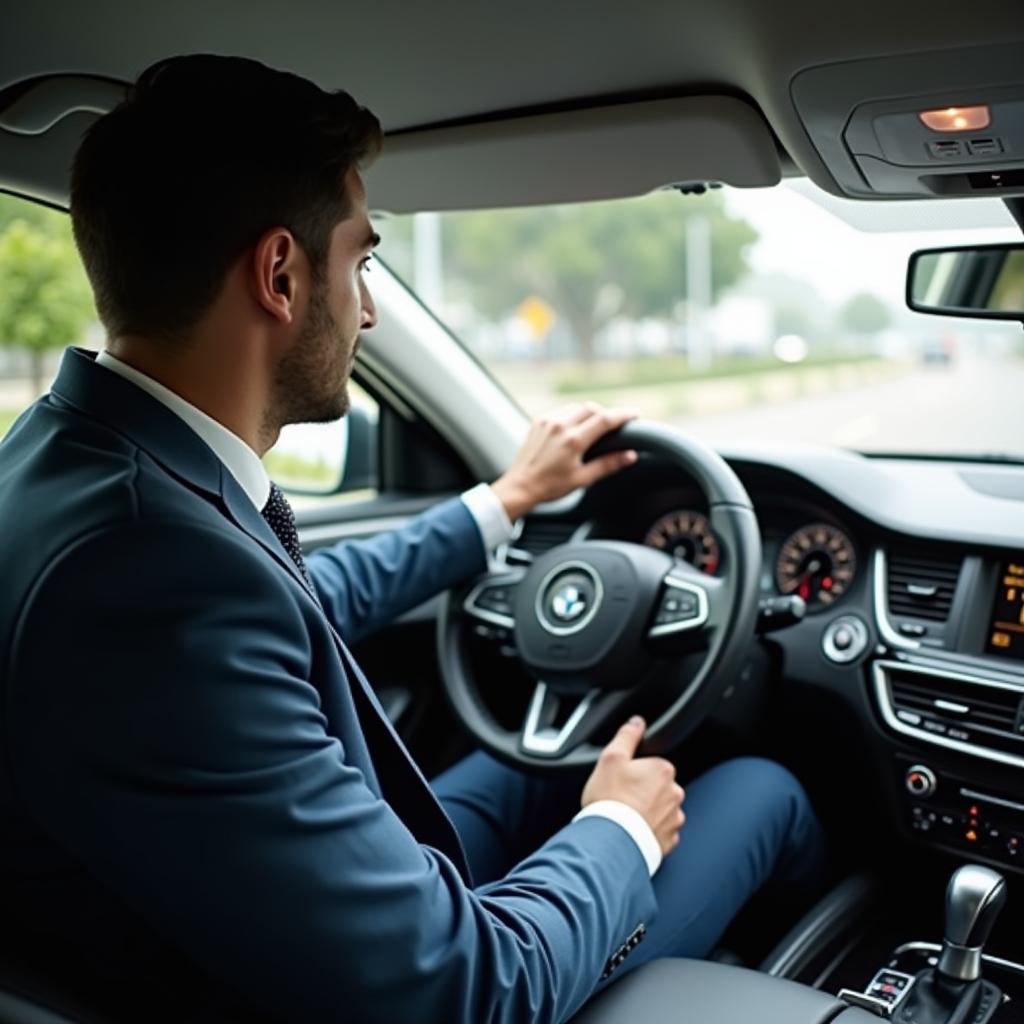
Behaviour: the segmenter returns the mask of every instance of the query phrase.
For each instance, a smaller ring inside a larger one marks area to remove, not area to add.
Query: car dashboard
[[[747,489],[759,521],[762,545],[761,597],[800,596],[808,605],[801,621],[761,638],[775,653],[782,687],[811,697],[803,706],[812,710],[823,698],[840,709],[830,728],[844,734],[830,737],[807,710],[806,731],[818,731],[819,773],[842,772],[840,759],[828,767],[829,747],[847,745],[867,764],[878,786],[868,802],[880,832],[1013,869],[1024,863],[1024,799],[1020,784],[1024,761],[1024,529],[1019,527],[1024,499],[1024,467],[927,459],[873,458],[840,451],[810,450],[722,453]],[[530,517],[503,557],[513,564],[567,540],[608,539],[650,544],[713,575],[726,576],[730,566],[708,522],[708,505],[696,483],[666,463],[644,455],[636,466],[557,506],[546,507]]]

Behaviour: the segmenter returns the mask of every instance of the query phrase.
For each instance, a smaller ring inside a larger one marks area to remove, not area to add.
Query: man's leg
[[[704,958],[711,952],[723,932],[745,903],[765,884],[811,896],[827,881],[827,855],[825,837],[800,784],[784,767],[761,758],[740,758],[720,764],[686,786],[685,812],[687,816],[677,848],[667,856],[653,880],[659,910],[656,918],[648,924],[645,938],[604,985],[649,960],[667,956]]]
[[[570,772],[563,776],[534,776],[512,768],[481,752],[476,751],[432,780],[431,787],[453,822],[466,852],[475,885],[481,885],[501,878],[517,863],[539,847],[549,837],[570,821],[579,808],[580,797],[588,772]]]
[[[777,763],[758,758],[739,758],[720,764],[686,786],[685,821],[679,847],[667,857],[653,880],[660,910],[643,941],[616,974],[658,956],[706,956],[739,909],[765,883],[811,892],[823,884],[827,868],[824,836],[799,781]],[[454,823],[466,850],[476,885],[499,878],[571,819],[578,808],[586,773],[548,777],[527,775],[482,753],[474,753],[432,781],[432,787]]]

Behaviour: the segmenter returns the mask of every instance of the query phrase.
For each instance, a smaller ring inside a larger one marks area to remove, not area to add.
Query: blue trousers
[[[789,771],[770,760],[740,757],[717,766],[684,786],[686,819],[678,847],[667,856],[653,880],[658,906],[657,918],[647,924],[647,936],[616,972],[613,979],[652,959],[669,956],[702,958],[711,952],[722,933],[747,900],[766,883],[809,891],[823,885],[827,870],[825,837],[801,785]],[[432,787],[455,824],[466,851],[475,882],[479,885],[499,878],[569,821],[578,808],[584,779],[529,777],[478,751],[432,780]]]

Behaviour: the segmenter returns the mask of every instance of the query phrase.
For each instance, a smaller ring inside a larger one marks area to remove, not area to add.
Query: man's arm
[[[326,676],[328,651],[313,647],[304,609],[286,574],[254,552],[246,539],[201,526],[138,522],[82,540],[51,566],[29,601],[13,644],[8,708],[13,766],[19,791],[37,820],[125,903],[217,978],[285,1019],[514,1024],[564,1021],[587,998],[609,955],[655,908],[646,865],[633,841],[615,823],[595,817],[570,824],[501,881],[478,894],[468,890],[444,855],[420,845],[388,805],[378,798],[328,727],[313,680]]]
[[[488,514],[483,496],[475,496],[475,500],[453,499],[416,518],[407,526],[364,541],[346,542],[312,552],[306,562],[327,614],[348,643],[353,643],[436,594],[486,569],[485,537],[494,540],[493,517]],[[508,523],[522,517],[539,503],[554,500],[585,486],[636,461],[634,452],[617,452],[584,464],[583,455],[604,434],[625,424],[634,414],[624,410],[606,410],[591,402],[566,407],[534,420],[512,466],[492,485],[492,500]]]
[[[420,603],[486,569],[486,554],[476,521],[463,501],[457,497],[428,510],[400,529],[385,532],[367,540],[347,541],[312,552],[305,561],[325,611],[339,633],[351,645]]]

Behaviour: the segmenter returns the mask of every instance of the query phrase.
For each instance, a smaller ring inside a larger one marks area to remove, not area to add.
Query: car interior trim
[[[79,111],[100,115],[110,110],[125,98],[125,85],[110,80],[86,75],[56,75],[42,77],[28,87],[0,112],[0,130],[21,135],[39,135],[45,133],[66,116]]]
[[[521,741],[522,747],[530,753],[543,756],[555,756],[562,750],[576,728],[589,712],[600,693],[598,689],[590,690],[580,701],[560,728],[556,729],[541,725],[544,709],[549,696],[547,684],[538,680],[533,694],[522,733]]]
[[[316,547],[338,540],[352,539],[372,536],[378,533],[400,528],[410,522],[411,516],[384,516],[375,518],[364,518],[350,522],[339,522],[323,525],[308,525],[299,528],[300,541],[304,549]]]
[[[845,925],[858,916],[874,901],[876,882],[867,874],[857,874],[845,879],[826,894],[783,938],[759,966],[759,970],[776,977],[793,978],[819,950],[820,945],[828,934]]]

